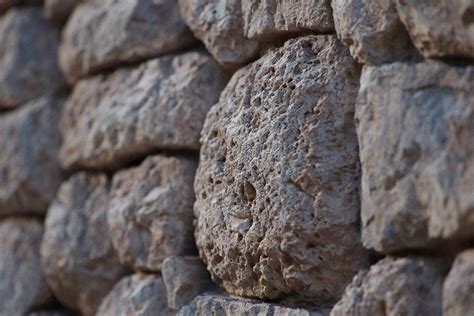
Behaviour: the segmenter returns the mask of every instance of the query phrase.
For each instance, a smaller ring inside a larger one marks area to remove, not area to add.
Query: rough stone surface
[[[58,32],[43,19],[41,7],[31,7],[29,8],[17,8],[9,10],[7,14],[0,18],[0,109],[13,108],[42,95],[56,91],[63,83],[63,79],[57,64]]]
[[[86,0],[44,0],[44,14],[47,19],[55,23],[61,24],[65,23],[75,7],[77,5],[82,1]]]
[[[40,4],[42,0],[0,0],[0,14],[2,14],[12,7],[20,5],[33,5]]]
[[[177,314],[179,316],[210,315],[229,316],[237,315],[248,316],[256,315],[263,316],[271,316],[275,315],[282,316],[324,316],[329,315],[329,310],[325,309],[322,309],[318,311],[308,310],[301,308],[292,308],[270,303],[246,299],[238,299],[216,294],[203,294],[194,299],[191,304],[183,307]]]
[[[282,297],[319,303],[336,301],[355,273],[367,264],[367,256],[360,242],[359,229],[359,165],[357,140],[353,118],[359,79],[359,69],[343,45],[333,36],[309,36],[287,42],[283,48],[273,50],[256,62],[236,72],[218,102],[209,112],[203,130],[200,162],[194,186],[197,200],[194,208],[197,219],[196,238],[198,247],[214,280],[234,295],[276,299]]]
[[[359,62],[365,64],[379,65],[396,61],[402,61],[416,55],[416,51],[402,22],[400,21],[394,0],[333,0],[331,3],[334,14],[334,22],[339,39],[347,46],[348,46],[352,56]]]
[[[444,57],[452,58],[457,57],[461,57],[474,58],[474,2],[471,0],[395,0],[397,3],[397,7],[401,20],[405,25],[415,45],[424,56],[429,58]]]
[[[71,97],[66,104],[61,123],[63,143],[60,153],[60,161],[66,169],[83,167],[112,169],[116,168],[158,149],[199,149],[199,136],[207,111],[217,100],[227,78],[215,61],[207,54],[200,52],[191,52],[180,55],[163,57],[146,62],[135,68],[119,70],[108,76],[102,75],[80,81],[75,87]]]
[[[451,270],[445,280],[443,287],[443,314],[451,316],[461,316],[468,315],[474,311],[474,248],[463,252],[457,256]]]
[[[137,270],[152,271],[160,271],[163,260],[168,256],[186,254],[192,254],[195,250],[193,235],[193,205],[194,201],[193,182],[197,163],[191,159],[185,158],[158,156],[153,156],[146,159],[140,166],[120,171],[114,175],[112,182],[108,212],[108,222],[113,243],[119,255],[120,260]]]
[[[45,224],[45,231],[41,247],[42,264],[49,286],[59,301],[70,308],[78,310],[85,315],[93,315],[101,300],[111,289],[124,273],[124,269],[120,264],[111,242],[107,225],[106,214],[108,202],[108,184],[106,176],[101,174],[94,174],[78,173],[61,185],[55,200],[49,209]]]
[[[140,273],[125,277],[119,282],[115,286],[104,299],[101,304],[96,315],[107,316],[157,316],[172,315],[169,311],[166,304],[166,291],[165,286],[161,277],[156,275],[148,275]]]
[[[474,234],[474,197],[472,189],[474,185],[474,95],[474,67],[452,67],[438,62],[426,62],[417,64],[396,63],[380,67],[366,67],[363,72],[356,113],[362,168],[362,233],[364,246],[386,253],[411,248],[421,248],[433,246],[441,239],[454,239],[472,238]]]
[[[199,257],[180,257],[174,256],[166,259],[163,263],[162,273],[164,282],[166,287],[168,303],[169,308],[176,310],[187,304],[197,296],[205,291],[211,284],[210,276],[205,266]]]
[[[59,121],[60,111],[64,100],[60,98],[44,97],[28,103],[18,110],[0,115],[0,217],[14,215],[23,215],[30,214],[41,215],[45,213],[61,182],[61,173],[57,159],[60,143],[60,137],[58,129],[55,123]]]
[[[69,82],[74,82],[79,78],[112,67],[125,63],[137,62],[186,48],[193,44],[195,40],[192,34],[182,20],[176,0],[131,0],[127,1],[105,0],[91,0],[81,4],[74,11],[63,32],[59,53],[61,67]]]
[[[20,219],[10,218],[0,222],[0,314],[5,315],[19,316],[24,314],[30,309],[39,305],[47,303],[52,299],[42,272],[41,270],[39,250],[41,238],[43,233],[43,228],[41,223],[33,219]]]
[[[331,316],[369,315],[374,316],[389,316],[402,315],[413,316],[422,315],[441,316],[441,294],[443,274],[442,264],[427,258],[416,257],[398,258],[387,257],[371,267],[369,271],[361,271],[347,288],[341,300],[336,304],[331,312]]]
[[[31,312],[26,315],[30,316],[76,316],[76,314],[72,311],[66,309],[60,308],[56,308],[54,309],[41,309],[34,311]]]

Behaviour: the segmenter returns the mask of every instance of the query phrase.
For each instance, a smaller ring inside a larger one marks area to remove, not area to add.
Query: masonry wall
[[[469,315],[474,309],[474,5],[469,0],[298,0],[66,0],[25,1],[0,0],[0,315]]]

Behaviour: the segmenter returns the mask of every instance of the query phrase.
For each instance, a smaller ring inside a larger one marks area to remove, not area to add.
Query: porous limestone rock
[[[441,298],[443,274],[443,267],[441,263],[428,258],[416,257],[397,258],[387,257],[371,267],[369,271],[361,271],[347,288],[341,300],[336,304],[331,312],[331,316],[372,315],[370,316],[401,315],[413,316],[422,315],[441,316]]]
[[[415,45],[418,49],[425,57],[432,58],[444,57],[451,58],[461,57],[474,58],[474,2],[471,0],[395,0],[400,18],[405,25]]]
[[[45,231],[41,247],[42,266],[49,285],[56,298],[66,306],[79,311],[84,315],[93,315],[101,300],[112,288],[125,272],[119,261],[111,242],[107,225],[106,214],[108,203],[108,185],[107,176],[100,174],[78,173],[61,185],[55,200],[49,208],[45,224]]]
[[[59,51],[59,59],[61,67],[67,79],[71,83],[82,77],[125,63],[132,63],[152,58],[189,47],[196,41],[180,16],[177,0],[131,0],[127,1],[105,0],[91,0],[80,4],[75,10],[65,26]]]
[[[211,284],[211,280],[209,274],[200,258],[195,256],[189,256],[183,257],[173,256],[164,260],[162,270],[163,279],[166,287],[167,295],[168,307],[174,310],[178,310],[183,306],[189,303],[198,295],[204,292]]]
[[[86,167],[91,168],[115,169],[158,149],[199,149],[199,134],[208,110],[216,101],[227,80],[227,76],[218,65],[208,54],[201,52],[191,52],[180,55],[162,57],[142,64],[137,67],[121,69],[109,75],[101,75],[82,80],[75,86],[72,94],[66,105],[60,125],[64,142],[60,152],[60,162],[66,169]]]
[[[474,197],[472,189],[474,185],[474,92],[474,67],[452,67],[436,61],[414,64],[396,63],[380,67],[366,67],[363,72],[356,111],[356,117],[362,166],[362,237],[364,245],[383,253],[435,246],[437,241],[470,238],[474,237]]]
[[[394,0],[333,0],[331,3],[334,15],[334,21],[336,30],[339,38],[349,49],[353,57],[359,62],[365,64],[379,65],[396,61],[401,61],[416,55],[416,51],[402,22],[400,21]]]
[[[60,135],[56,123],[59,119],[61,108],[64,102],[63,98],[44,97],[39,99],[32,101],[15,111],[4,113],[0,117],[0,217],[15,215],[41,215],[45,213],[61,182],[61,173],[57,157],[60,144]]]
[[[78,5],[82,1],[86,0],[44,0],[44,14],[47,19],[55,23],[64,24],[72,12],[76,5]]]
[[[43,229],[41,222],[34,219],[9,218],[0,222],[0,315],[18,316],[23,315],[32,308],[49,302],[52,298],[41,270],[39,250]]]
[[[474,311],[474,249],[470,249],[458,254],[450,271],[444,282],[443,289],[443,314],[451,316],[461,316],[468,315]]]
[[[358,270],[367,264],[367,255],[360,242],[359,223],[359,166],[357,138],[354,123],[354,106],[359,84],[359,68],[335,36],[309,36],[286,42],[283,48],[272,50],[259,60],[235,73],[221,96],[219,103],[212,107],[206,119],[201,138],[202,146],[199,166],[194,186],[197,199],[194,208],[197,219],[196,236],[198,248],[214,280],[231,294],[271,299],[282,298],[310,301],[314,303],[335,302]]]
[[[172,314],[168,309],[166,301],[166,291],[164,283],[162,279],[159,275],[137,273],[126,277],[119,281],[103,300],[96,314],[98,316],[171,316]]]
[[[42,16],[42,9],[38,7],[13,8],[5,15],[0,18],[0,109],[14,108],[28,101],[53,92],[63,85],[63,79],[57,64],[58,31],[47,23]]]
[[[119,255],[120,260],[136,270],[151,271],[160,271],[163,260],[168,256],[186,254],[192,254],[195,250],[193,235],[193,213],[192,209],[194,201],[193,182],[197,163],[190,158],[168,157],[159,155],[148,157],[140,166],[120,171],[114,175],[111,186],[110,199],[108,210],[108,220],[112,241]]]

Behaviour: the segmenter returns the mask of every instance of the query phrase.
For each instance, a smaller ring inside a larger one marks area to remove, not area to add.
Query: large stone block
[[[15,215],[43,215],[46,211],[56,192],[61,182],[61,173],[57,159],[60,143],[60,137],[57,125],[64,100],[63,98],[45,97],[32,101],[16,111],[4,113],[0,117],[0,217]]]
[[[191,52],[185,54],[164,57],[152,60],[133,68],[120,69],[107,76],[102,75],[82,80],[76,85],[70,98],[66,104],[61,123],[63,143],[60,153],[60,162],[66,169],[90,168],[115,169],[158,149],[199,149],[199,136],[207,111],[216,101],[227,80],[227,76],[210,56],[202,52]]]
[[[53,92],[63,85],[63,79],[57,63],[58,32],[43,19],[41,7],[13,8],[7,14],[0,18],[0,109],[14,108],[28,101]]]
[[[30,309],[50,302],[52,297],[48,288],[42,271],[41,270],[39,249],[43,231],[42,225],[38,220],[30,219],[10,218],[0,222],[0,314],[5,315],[18,316],[26,314]]]
[[[192,45],[195,41],[194,37],[182,20],[176,0],[131,0],[127,1],[105,0],[91,0],[83,3],[76,8],[67,23],[63,32],[59,53],[61,67],[67,79],[71,83],[82,77],[113,67],[126,63],[134,63],[183,49]]]
[[[159,156],[153,156],[146,159],[140,166],[120,171],[115,174],[112,181],[108,214],[108,222],[113,243],[119,255],[120,260],[136,270],[151,271],[160,271],[163,260],[167,257],[173,255],[191,254],[196,251],[193,236],[193,213],[192,209],[194,201],[193,182],[197,163],[193,160],[186,158]]]
[[[220,101],[210,110],[203,129],[200,162],[194,186],[197,199],[194,208],[197,219],[196,236],[198,248],[214,280],[234,295],[276,299],[282,297],[319,303],[336,301],[358,270],[367,264],[367,255],[360,242],[359,226],[359,166],[357,138],[354,123],[354,106],[359,84],[359,69],[344,46],[333,36],[310,36],[288,41],[282,48],[273,50],[256,62],[236,72],[221,96]]]
[[[93,315],[101,300],[121,277],[125,271],[119,262],[111,241],[107,224],[106,213],[108,205],[108,184],[107,177],[102,174],[96,174],[78,173],[61,185],[55,200],[49,209],[45,224],[45,231],[41,247],[42,266],[49,285],[56,298],[66,306],[79,311],[84,315]]]
[[[356,111],[362,169],[362,235],[364,245],[385,253],[403,250],[437,246],[439,241],[472,238],[474,234],[474,135],[474,67],[452,67],[438,62],[425,62],[417,64],[407,64],[397,63],[380,67],[364,67]]]

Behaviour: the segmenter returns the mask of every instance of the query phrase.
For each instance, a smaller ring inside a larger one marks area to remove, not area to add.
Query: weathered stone
[[[468,315],[474,311],[474,249],[463,251],[458,255],[443,285],[443,314],[451,316],[461,316]]]
[[[65,23],[75,7],[77,5],[83,0],[44,0],[44,14],[47,19],[55,23],[61,24]]]
[[[438,62],[427,62],[416,64],[397,63],[380,67],[366,67],[363,72],[356,113],[362,168],[362,233],[364,246],[388,253],[405,249],[431,247],[441,240],[470,238],[474,237],[474,196],[471,191],[474,186],[474,105],[474,67],[452,67]]]
[[[57,64],[58,32],[43,19],[41,7],[31,7],[29,8],[18,8],[12,9],[4,16],[0,18],[0,108],[14,108],[21,104],[57,90],[63,83],[63,79]]]
[[[92,315],[104,297],[124,273],[124,269],[120,264],[110,239],[106,218],[106,214],[108,202],[108,185],[107,176],[100,174],[94,174],[78,173],[61,185],[55,200],[49,209],[45,224],[45,231],[41,247],[42,266],[51,289],[60,302],[73,309],[80,310],[83,315]]]
[[[352,55],[359,63],[377,65],[404,60],[418,54],[415,49],[404,26],[400,20],[398,14],[394,0],[333,0],[331,3],[334,15],[334,22],[339,39],[348,47]]]
[[[211,284],[210,276],[205,266],[199,257],[180,257],[175,256],[167,258],[163,263],[162,272],[164,282],[166,287],[168,303],[169,308],[176,310],[189,303],[198,295],[204,292]]]
[[[474,58],[474,2],[471,0],[395,0],[400,18],[405,25],[415,45],[422,54],[426,57],[434,58],[439,57],[463,57]]]
[[[91,0],[81,4],[75,9],[63,32],[59,53],[61,67],[69,82],[74,82],[80,78],[120,64],[136,62],[152,58],[191,46],[195,41],[194,37],[182,20],[176,0],[131,0],[127,1],[105,0]]]
[[[39,250],[43,229],[42,225],[39,221],[32,219],[9,218],[0,222],[0,315],[16,316],[24,315],[28,310],[42,304],[48,303],[52,298],[41,270]]]
[[[111,187],[108,215],[108,222],[113,243],[119,255],[120,260],[137,270],[152,271],[159,271],[165,258],[172,255],[192,254],[195,250],[193,235],[193,213],[192,209],[194,201],[193,182],[197,163],[191,159],[185,158],[158,156],[153,156],[146,159],[140,166],[120,171],[114,175]]]
[[[60,137],[58,129],[55,123],[59,121],[60,111],[64,100],[60,98],[45,97],[30,102],[18,110],[0,115],[0,217],[15,215],[24,215],[28,214],[41,215],[45,213],[61,182],[61,173],[57,159],[60,143]]]
[[[180,55],[164,57],[149,61],[135,68],[129,69],[121,69],[108,76],[102,75],[80,81],[75,87],[71,97],[66,104],[61,124],[63,143],[60,153],[60,161],[66,169],[86,167],[93,168],[114,169],[158,149],[199,149],[199,136],[207,111],[218,99],[219,94],[226,82],[227,77],[211,57],[202,52],[192,52]]]
[[[0,0],[0,14],[2,14],[8,10],[9,9],[15,6],[29,4],[27,5],[31,5],[40,4],[42,0]]]
[[[157,275],[148,275],[140,273],[125,277],[119,282],[115,286],[111,291],[104,299],[101,304],[96,315],[105,316],[157,316],[172,315],[168,310],[166,303],[166,291],[165,286],[161,277]]]
[[[177,315],[182,316],[207,315],[232,316],[235,315],[249,316],[253,315],[266,316],[271,316],[275,315],[282,316],[322,316],[329,315],[329,309],[312,310],[300,308],[292,308],[280,305],[247,299],[241,299],[231,298],[227,296],[215,294],[205,294],[199,296],[191,302],[191,304],[180,309]]]
[[[41,309],[34,311],[31,312],[26,315],[31,316],[75,316],[76,314],[72,311],[65,309],[61,308],[57,308],[53,309],[54,308],[50,309]]]
[[[418,257],[398,258],[387,257],[373,266],[367,271],[361,271],[347,288],[341,300],[336,304],[331,312],[331,316],[369,315],[374,316],[397,315],[405,315],[409,316],[426,315],[434,316],[441,315],[441,292],[443,276],[443,265],[430,259]]]
[[[281,297],[308,300],[314,303],[331,302],[337,299],[356,272],[367,264],[367,255],[360,242],[359,226],[359,165],[357,140],[353,117],[359,79],[359,69],[343,45],[333,36],[310,36],[288,41],[281,49],[273,50],[256,62],[238,71],[221,95],[220,102],[210,109],[202,134],[202,144],[200,162],[194,186],[197,200],[194,207],[197,223],[196,233],[197,245],[214,280],[234,295],[276,299]]]

